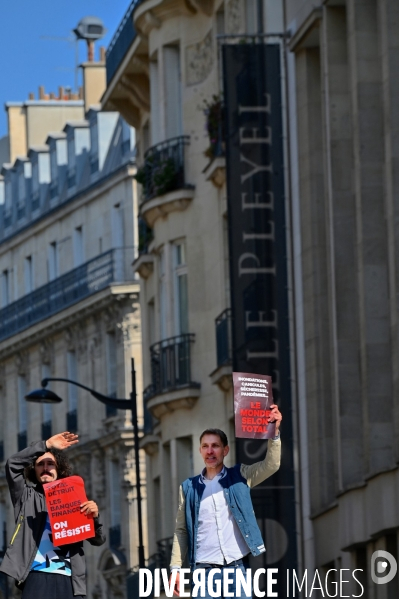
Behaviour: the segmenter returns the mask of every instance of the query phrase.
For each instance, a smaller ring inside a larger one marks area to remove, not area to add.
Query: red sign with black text
[[[273,403],[272,386],[272,376],[248,373],[241,373],[233,372],[234,398],[235,426],[235,433],[237,438],[260,439],[267,439],[275,437],[275,424],[268,422],[270,414],[270,407]]]
[[[43,484],[53,538],[53,542],[55,546],[59,546],[85,540],[95,536],[95,531],[93,517],[80,513],[80,507],[83,502],[87,501],[83,479],[78,476],[71,476],[49,483]]]

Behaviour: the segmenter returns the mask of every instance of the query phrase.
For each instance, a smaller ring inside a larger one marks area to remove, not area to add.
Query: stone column
[[[391,366],[392,348],[390,328],[390,317],[386,218],[384,210],[384,135],[381,86],[382,78],[378,34],[376,0],[348,0],[348,39],[351,94],[353,117],[354,188],[356,201],[357,233],[356,237],[357,255],[357,277],[359,293],[359,303],[354,317],[359,319],[360,331],[361,384],[364,416],[365,474],[385,469],[393,464],[393,430],[392,373]]]
[[[327,236],[326,227],[327,217],[324,196],[323,140],[320,49],[316,47],[298,49],[296,57],[298,128],[298,151],[300,198],[303,281],[304,320],[306,355],[306,373],[309,443],[313,483],[311,487],[311,501],[312,511],[332,502],[335,496],[332,423],[333,419],[331,384],[331,365],[330,320],[328,293],[327,250],[326,242]]]
[[[380,47],[382,66],[383,117],[385,161],[385,204],[387,228],[387,240],[389,279],[390,322],[391,331],[392,353],[391,358],[393,386],[393,407],[394,437],[395,441],[394,450],[395,463],[399,461],[399,324],[398,320],[399,306],[399,261],[397,257],[399,253],[399,106],[399,82],[398,78],[399,66],[399,3],[395,0],[378,0],[378,20]]]
[[[336,440],[335,457],[337,461],[338,485],[341,489],[362,480],[363,462],[362,406],[359,357],[359,322],[355,315],[358,304],[358,291],[356,275],[356,209],[352,182],[353,164],[351,105],[347,48],[346,13],[344,6],[325,7],[323,12],[321,44],[323,77],[324,138],[325,142],[324,156],[325,162],[325,194],[327,206],[328,263],[329,277],[329,296],[332,331],[331,346],[331,392],[336,414],[334,436]]]

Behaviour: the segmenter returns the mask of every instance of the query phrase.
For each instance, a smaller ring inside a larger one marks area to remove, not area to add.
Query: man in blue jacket
[[[78,442],[78,435],[67,432],[52,436],[48,441],[39,441],[9,458],[6,464],[6,475],[14,510],[16,527],[1,565],[0,570],[15,579],[17,586],[23,590],[22,599],[72,599],[86,596],[86,573],[83,543],[77,542],[57,547],[53,543],[43,484],[72,475],[64,450]],[[100,545],[106,542],[99,516],[97,504],[93,501],[86,501],[81,506],[81,512],[94,517],[95,537],[87,540],[93,545]]]
[[[277,406],[272,404],[269,421],[276,424],[276,437],[268,441],[268,450],[264,460],[252,465],[238,464],[232,468],[225,468],[223,459],[229,454],[229,447],[225,433],[218,429],[206,429],[200,437],[200,452],[205,464],[205,468],[200,475],[186,480],[180,487],[179,502],[172,552],[171,569],[180,569],[188,549],[191,570],[204,569],[207,577],[212,569],[216,568],[222,570],[218,578],[223,579],[223,568],[241,569],[245,574],[245,566],[243,561],[250,553],[255,556],[264,552],[265,548],[255,516],[250,495],[250,488],[259,484],[279,469],[281,449],[279,429],[282,418]],[[180,595],[180,576],[178,572],[176,579],[174,594]]]

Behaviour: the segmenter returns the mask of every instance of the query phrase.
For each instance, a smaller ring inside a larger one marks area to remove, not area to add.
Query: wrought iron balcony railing
[[[119,26],[112,39],[106,52],[106,61],[107,85],[109,84],[134,40],[136,36],[136,32],[134,28],[132,15],[135,8],[144,1],[142,0],[132,0]]]
[[[232,344],[231,321],[231,309],[225,309],[215,320],[216,341],[217,357],[217,365],[218,367],[232,363]]]
[[[105,288],[113,282],[121,282],[131,279],[124,276],[125,270],[125,263],[128,264],[131,260],[125,258],[127,248],[118,248],[106,252],[37,289],[0,310],[0,341],[11,336]]]
[[[151,363],[151,373],[152,383],[144,390],[144,399],[148,400],[155,395],[169,391],[176,390],[182,387],[189,386],[200,388],[200,384],[196,383],[191,380],[191,343],[193,343],[195,338],[195,334],[183,334],[158,342],[150,347]]]
[[[186,188],[193,188],[186,182],[185,175],[185,148],[189,143],[189,136],[179,136],[158,144],[148,149],[145,155],[144,165],[138,170],[135,177],[139,183],[143,184],[143,199],[148,200],[154,197],[176,190]]]

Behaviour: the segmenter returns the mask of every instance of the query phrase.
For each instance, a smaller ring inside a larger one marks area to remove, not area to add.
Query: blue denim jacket
[[[220,485],[223,487],[226,499],[236,523],[242,534],[244,539],[247,543],[249,552],[256,556],[265,551],[264,545],[261,534],[255,516],[250,495],[250,489],[245,478],[242,475],[240,471],[241,465],[238,464],[231,468],[226,468],[226,475],[220,479]],[[189,559],[191,568],[195,567],[196,559],[196,553],[199,509],[202,496],[205,486],[201,479],[201,474],[183,481],[182,487],[185,498],[185,510]]]

